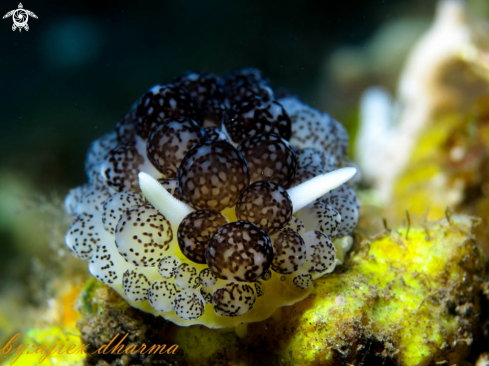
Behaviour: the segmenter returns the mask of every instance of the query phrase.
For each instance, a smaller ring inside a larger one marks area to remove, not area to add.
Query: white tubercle
[[[356,172],[356,169],[352,167],[345,167],[328,173],[319,175],[294,187],[287,190],[292,202],[293,208],[293,213],[298,211],[326,193],[338,187],[346,182],[354,176]]]
[[[141,171],[138,175],[140,188],[147,200],[170,222],[172,226],[178,226],[180,223],[190,212],[194,211],[190,206],[180,201],[172,196],[158,181],[148,174]]]

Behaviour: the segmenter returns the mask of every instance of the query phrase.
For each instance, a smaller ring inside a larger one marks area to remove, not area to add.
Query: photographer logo
[[[13,19],[13,23],[12,30],[14,31],[19,28],[19,32],[24,28],[27,32],[29,29],[29,27],[27,23],[30,16],[37,19],[39,17],[32,12],[28,10],[24,9],[22,3],[19,3],[18,8],[8,12],[8,13],[3,16],[3,19],[10,17],[14,18]]]

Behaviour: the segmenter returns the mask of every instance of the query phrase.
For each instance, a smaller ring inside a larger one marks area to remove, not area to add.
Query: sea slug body
[[[231,327],[266,319],[279,307],[292,304],[308,296],[314,279],[331,272],[342,260],[352,241],[350,235],[357,224],[360,204],[354,190],[357,172],[347,157],[348,136],[343,126],[329,115],[311,108],[293,96],[276,96],[261,72],[254,68],[237,69],[222,78],[208,73],[188,72],[176,78],[169,84],[156,85],[143,95],[117,124],[114,131],[93,142],[88,151],[85,167],[89,182],[71,190],[65,200],[66,211],[74,221],[66,236],[66,244],[75,255],[88,263],[91,274],[118,292],[134,307],[163,317],[179,325],[202,324],[211,328]]]

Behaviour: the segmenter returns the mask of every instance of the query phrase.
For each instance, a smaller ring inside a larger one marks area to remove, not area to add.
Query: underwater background
[[[0,340],[17,331],[24,331],[46,314],[45,308],[58,292],[60,276],[83,276],[84,266],[76,264],[68,270],[63,262],[63,237],[70,223],[63,211],[63,200],[69,189],[84,183],[86,179],[83,167],[86,151],[92,141],[109,131],[141,94],[154,84],[167,82],[187,70],[205,71],[221,75],[234,68],[250,66],[260,69],[272,82],[273,87],[284,87],[297,93],[310,106],[325,111],[344,124],[349,132],[353,152],[360,116],[361,94],[370,86],[381,86],[395,95],[399,76],[410,49],[430,25],[435,14],[437,0],[316,1],[265,1],[253,0],[219,1],[215,0],[199,1],[47,1],[34,0],[21,3],[40,19],[29,18],[29,31],[12,31],[12,18],[0,20]],[[470,13],[489,20],[489,2],[478,0],[467,1]],[[0,4],[1,15],[19,6],[16,2],[3,0]]]

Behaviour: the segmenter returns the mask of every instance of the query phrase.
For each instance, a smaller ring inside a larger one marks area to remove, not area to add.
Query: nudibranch
[[[311,108],[292,95],[273,91],[259,70],[249,68],[234,70],[223,78],[207,73],[187,72],[168,84],[156,85],[147,91],[120,120],[113,131],[93,142],[88,151],[85,167],[89,182],[71,190],[65,200],[66,210],[74,222],[66,234],[66,244],[76,256],[87,262],[90,273],[100,281],[114,289],[133,306],[183,326],[201,324],[211,328],[238,327],[268,318],[279,308],[300,301],[310,294],[314,280],[334,270],[343,260],[352,243],[351,234],[357,224],[360,205],[354,189],[359,177],[355,165],[347,159],[348,136],[343,126],[327,114]]]

